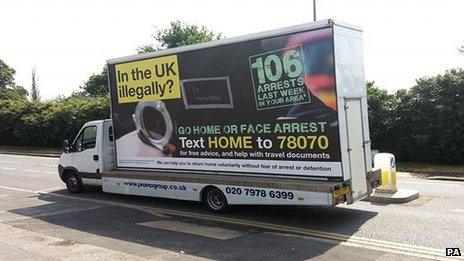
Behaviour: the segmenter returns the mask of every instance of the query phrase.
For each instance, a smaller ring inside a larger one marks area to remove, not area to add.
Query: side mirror
[[[64,153],[70,153],[71,149],[70,150],[69,142],[68,140],[64,140],[63,143],[63,149]]]

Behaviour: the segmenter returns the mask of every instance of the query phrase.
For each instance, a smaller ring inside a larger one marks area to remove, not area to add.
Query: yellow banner
[[[117,90],[118,103],[127,103],[150,100],[154,100],[173,99],[181,97],[180,91],[179,74],[177,55],[172,55],[161,57],[115,65],[115,74]]]

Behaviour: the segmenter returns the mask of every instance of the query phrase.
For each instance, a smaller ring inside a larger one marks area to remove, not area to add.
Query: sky
[[[205,26],[228,37],[232,37],[313,21],[312,0],[298,1],[282,1],[270,0],[262,1],[236,0],[232,1],[206,0],[187,1],[123,0],[1,0],[0,5],[0,58],[16,70],[16,83],[30,90],[32,69],[36,67],[40,92],[43,99],[51,99],[60,95],[69,95],[80,88],[92,73],[100,73],[107,59],[135,54],[137,47],[143,44],[153,43],[154,28],[166,28],[170,21],[178,20]],[[464,45],[464,0],[317,0],[317,20],[330,18],[363,27],[364,33],[364,52],[366,80],[375,81],[378,86],[391,92],[413,86],[417,78],[436,75],[454,67],[464,67],[464,55],[459,54],[458,47]]]

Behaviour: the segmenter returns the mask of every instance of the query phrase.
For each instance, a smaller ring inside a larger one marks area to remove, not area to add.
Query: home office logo
[[[459,248],[446,248],[445,251],[446,256],[461,256],[461,252]]]

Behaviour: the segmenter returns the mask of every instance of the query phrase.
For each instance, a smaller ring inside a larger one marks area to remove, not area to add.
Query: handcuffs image
[[[162,151],[166,155],[170,154],[173,146],[169,144],[169,142],[172,136],[173,127],[172,122],[170,115],[165,106],[164,102],[157,100],[159,101],[143,101],[138,103],[135,109],[135,112],[132,116],[137,129],[139,138],[145,143],[158,149]],[[144,119],[144,110],[148,108],[152,108],[161,113],[165,123],[166,129],[164,136],[161,136],[161,134],[155,133],[150,131],[145,123],[149,119]],[[153,137],[153,133],[156,136],[162,137],[158,139]]]

